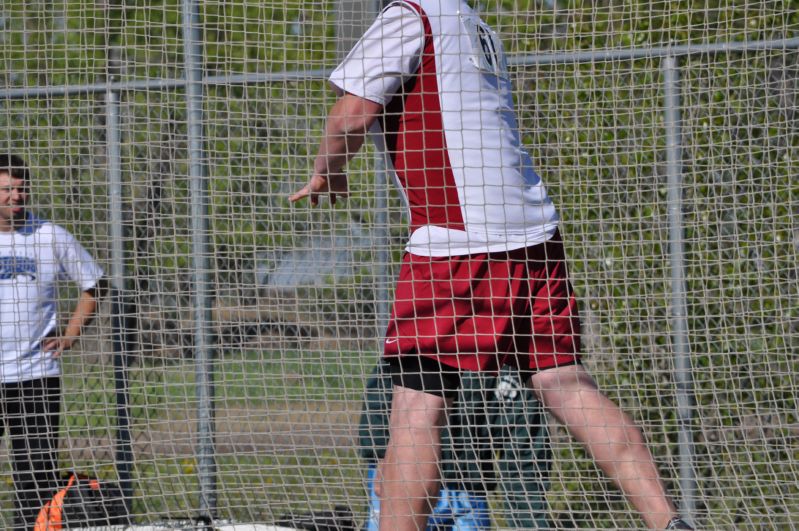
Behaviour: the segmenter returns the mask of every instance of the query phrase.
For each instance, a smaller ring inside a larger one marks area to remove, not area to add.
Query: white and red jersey
[[[522,148],[514,109],[512,92],[502,45],[494,32],[462,0],[401,0],[386,7],[329,79],[338,89],[383,105],[385,111],[373,138],[379,149],[384,149],[409,208],[411,231],[407,251],[422,256],[450,256],[509,250],[540,244],[553,236],[558,224],[558,214],[530,158]]]

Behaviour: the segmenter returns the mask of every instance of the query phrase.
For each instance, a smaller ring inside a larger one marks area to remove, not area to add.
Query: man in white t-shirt
[[[641,433],[628,416],[602,393],[580,362],[580,321],[558,228],[558,214],[520,141],[506,61],[500,39],[463,0],[400,0],[388,5],[329,79],[339,97],[329,113],[309,183],[290,197],[293,202],[308,198],[314,206],[324,194],[334,202],[348,193],[344,164],[358,152],[368,131],[384,157],[409,208],[410,230],[384,347],[394,383],[389,446],[381,468],[382,486],[380,530],[423,530],[439,485],[440,429],[445,423],[446,407],[460,385],[460,371],[495,371],[505,362],[516,366],[546,407],[589,452],[653,529],[692,529],[677,515]]]
[[[60,405],[60,356],[75,344],[84,326],[92,319],[97,305],[97,291],[103,272],[77,240],[63,228],[35,216],[26,209],[29,190],[30,172],[20,157],[13,155],[0,155],[0,435],[7,431],[10,440],[15,496],[15,530],[28,531],[34,526],[38,512],[57,490],[57,460]],[[56,282],[61,279],[71,280],[79,286],[81,294],[65,328],[59,329],[56,312]]]

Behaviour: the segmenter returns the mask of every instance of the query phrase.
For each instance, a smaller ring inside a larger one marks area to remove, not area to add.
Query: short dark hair
[[[14,178],[20,179],[26,182],[30,181],[30,171],[23,159],[20,156],[12,154],[0,154],[0,172],[5,172]]]

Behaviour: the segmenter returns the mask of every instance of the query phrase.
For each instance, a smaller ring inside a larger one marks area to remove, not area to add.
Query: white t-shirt
[[[57,327],[56,302],[56,282],[61,279],[73,280],[83,292],[93,288],[104,273],[88,253],[72,235],[61,227],[29,215],[25,226],[14,232],[0,232],[0,382],[7,383],[60,375],[59,361],[52,354],[41,350],[42,339]]]
[[[550,239],[558,227],[558,214],[526,151],[522,150],[504,51],[497,35],[461,0],[401,0],[385,8],[329,79],[336,88],[384,105],[384,113],[372,137],[379,149],[384,151],[409,208],[411,231],[407,250],[417,255],[448,256],[508,250],[534,245]]]

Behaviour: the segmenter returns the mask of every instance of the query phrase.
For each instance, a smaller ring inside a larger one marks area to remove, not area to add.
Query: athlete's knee
[[[599,393],[598,387],[592,376],[586,371],[582,365],[577,364],[563,367],[555,367],[541,371],[531,376],[527,384],[542,400],[548,397],[567,394],[572,395],[581,392]]]

